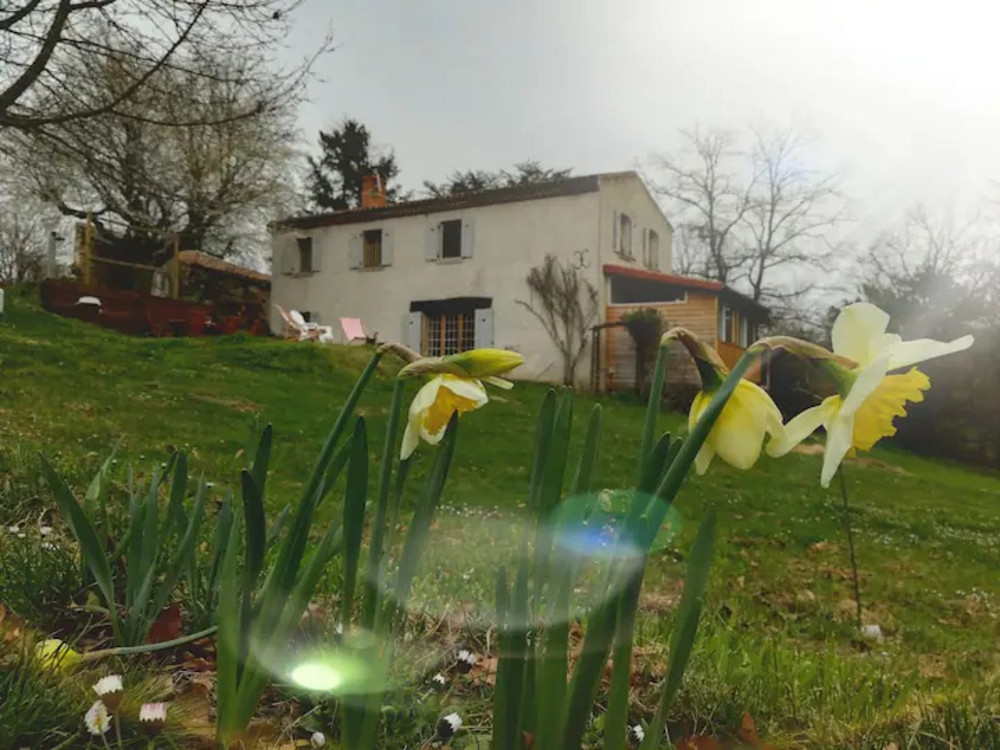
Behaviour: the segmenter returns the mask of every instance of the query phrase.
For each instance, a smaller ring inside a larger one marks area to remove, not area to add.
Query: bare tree
[[[899,332],[909,337],[932,336],[936,338],[946,338],[953,335],[959,323],[983,326],[1000,323],[1000,301],[997,289],[1000,271],[995,244],[979,217],[960,222],[949,216],[935,217],[923,206],[917,205],[908,212],[900,226],[885,231],[872,242],[862,263],[861,294],[891,313]]]
[[[115,111],[80,120],[69,120],[27,133],[14,133],[7,138],[9,156],[32,183],[35,192],[68,216],[80,218],[89,215],[137,248],[133,260],[151,263],[155,258],[141,256],[163,246],[162,237],[180,232],[185,247],[201,249],[220,255],[247,254],[247,244],[264,235],[264,226],[287,206],[294,194],[294,117],[297,94],[291,93],[249,116],[240,114],[255,106],[261,91],[260,59],[222,60],[200,50],[185,55],[185,67],[160,71],[153,84],[134,94]],[[104,59],[102,66],[77,84],[73,98],[85,104],[122,91],[136,75],[130,55]],[[198,112],[201,120],[189,118],[188,112]]]
[[[43,232],[37,217],[20,212],[5,212],[0,215],[0,284],[18,284],[41,280],[44,261],[44,246],[42,240]]]
[[[801,154],[804,145],[801,136],[793,130],[757,130],[751,155],[752,171],[757,178],[741,223],[744,253],[743,274],[753,300],[761,302],[782,305],[810,290],[807,284],[789,290],[774,280],[774,270],[808,266],[812,269],[824,270],[835,249],[827,236],[845,216],[845,204],[839,193],[835,176],[818,174],[803,165]]]
[[[675,155],[653,157],[653,169],[661,174],[656,189],[667,200],[677,228],[675,262],[677,272],[707,277],[744,291],[753,299],[775,308],[789,308],[793,301],[809,291],[812,285],[790,278],[793,271],[822,269],[838,249],[828,237],[845,216],[845,202],[838,193],[836,176],[820,174],[804,166],[803,154],[806,144],[797,130],[755,129],[749,148],[741,145],[747,140],[730,131],[684,131],[684,147]]]
[[[7,162],[0,160],[0,284],[30,283],[40,280],[45,269],[45,258],[51,235],[56,237],[59,221],[58,212],[41,202],[27,191],[19,170]]]
[[[301,0],[14,0],[0,7],[0,127],[31,131],[48,126],[110,114],[141,118],[143,114],[123,106],[154,82],[163,70],[186,70],[186,53],[193,49],[208,50],[218,57],[236,60],[266,56],[272,73],[269,88],[240,115],[250,114],[288,90],[299,87],[312,66],[314,55],[291,67],[278,65],[275,53],[290,30],[290,19]],[[80,81],[76,74],[82,69],[93,70],[121,56],[128,49],[130,74],[123,84],[95,99],[75,102],[64,94],[72,92]],[[205,114],[191,110],[189,118],[203,122]],[[315,54],[331,48],[328,36]]]
[[[586,347],[589,328],[597,318],[598,308],[598,292],[591,283],[581,277],[576,269],[568,265],[562,265],[553,254],[547,254],[540,266],[532,268],[525,280],[531,293],[532,302],[516,300],[539,320],[561,354],[563,362],[563,382],[567,385],[573,385],[575,371]]]
[[[735,273],[747,262],[735,233],[752,205],[753,195],[758,179],[756,174],[742,175],[739,168],[746,163],[746,154],[739,150],[736,135],[724,130],[701,131],[697,130],[682,132],[685,143],[679,154],[654,156],[653,167],[663,175],[656,185],[657,192],[674,203],[681,218],[676,223],[685,227],[690,248],[697,251],[688,255],[687,263],[692,270],[723,283],[730,283]]]

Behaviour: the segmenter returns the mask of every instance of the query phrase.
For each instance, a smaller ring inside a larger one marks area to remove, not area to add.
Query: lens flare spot
[[[332,664],[321,662],[305,662],[295,667],[289,674],[290,680],[304,689],[317,692],[329,692],[337,690],[344,682],[342,671]]]

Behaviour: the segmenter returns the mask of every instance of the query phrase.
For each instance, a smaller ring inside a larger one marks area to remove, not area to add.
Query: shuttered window
[[[372,230],[367,230],[363,232],[363,268],[369,268],[381,267],[383,265],[382,254],[382,232],[379,228]]]
[[[441,315],[425,315],[424,319],[422,352],[426,356],[446,356],[475,348],[476,344],[475,314],[452,313]]]

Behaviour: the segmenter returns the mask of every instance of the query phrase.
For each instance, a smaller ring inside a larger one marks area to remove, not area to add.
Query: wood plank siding
[[[664,322],[664,331],[676,326],[687,328],[704,342],[715,349],[727,366],[732,368],[746,349],[736,344],[718,341],[720,307],[719,300],[715,293],[688,290],[686,300],[682,302],[608,305],[605,312],[605,320],[609,323],[619,322],[630,312],[643,308],[658,310]],[[628,390],[635,387],[635,346],[625,327],[609,327],[604,331],[603,350],[604,376],[601,389],[610,390]],[[697,384],[699,380],[696,368],[686,350],[676,342],[670,347],[665,378],[667,383]],[[761,371],[758,363],[744,376],[755,382],[761,382]]]

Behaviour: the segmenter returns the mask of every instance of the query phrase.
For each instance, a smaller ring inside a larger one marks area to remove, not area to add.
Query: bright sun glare
[[[307,662],[297,666],[291,671],[289,676],[291,680],[301,687],[313,691],[334,691],[344,682],[340,671],[332,665],[316,662]]]

